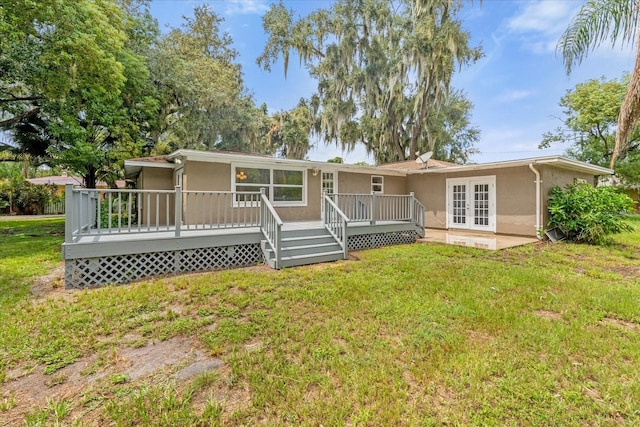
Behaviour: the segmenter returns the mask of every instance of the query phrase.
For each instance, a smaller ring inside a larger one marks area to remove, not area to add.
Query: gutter
[[[528,165],[529,169],[536,175],[535,185],[536,183],[536,226],[535,224],[537,238],[541,240],[542,239],[541,230],[541,204],[540,200],[541,192],[541,185],[542,181],[540,179],[540,175],[539,171],[534,168],[533,163],[529,163]]]

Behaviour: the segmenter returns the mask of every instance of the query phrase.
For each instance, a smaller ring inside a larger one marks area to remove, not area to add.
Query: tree
[[[612,40],[614,46],[617,41],[636,45],[636,54],[635,63],[617,120],[617,129],[615,141],[610,160],[610,167],[614,168],[617,158],[627,152],[629,147],[629,137],[637,126],[640,115],[640,36],[638,14],[640,7],[640,0],[592,0],[583,5],[559,40],[557,48],[562,54],[565,66],[568,73],[587,56],[589,52],[597,47],[606,40]]]
[[[36,5],[26,0],[9,0],[6,7],[0,8],[0,29],[5,36],[0,43],[0,70],[5,71],[0,78],[0,105],[2,115],[0,127],[13,127],[14,137],[20,147],[20,136],[36,135],[20,127],[37,119],[41,121],[49,146],[48,151],[52,164],[62,166],[83,176],[86,186],[94,187],[97,179],[104,179],[113,185],[118,175],[118,160],[139,153],[155,103],[145,94],[149,79],[144,57],[137,51],[141,40],[148,45],[153,38],[155,21],[150,20],[145,0],[63,1],[46,0]]]
[[[260,139],[264,132],[267,115],[266,107],[258,109],[244,87],[240,65],[235,62],[238,53],[231,47],[232,41],[228,34],[221,32],[220,27],[223,21],[208,5],[195,7],[193,18],[185,17],[183,26],[172,30],[160,40],[156,49],[150,54],[149,63],[154,83],[156,96],[160,102],[157,119],[158,127],[152,135],[156,152],[168,152],[179,148],[202,149],[222,149],[242,151],[264,151]]]
[[[0,128],[5,128],[39,112],[48,100],[59,100],[80,93],[95,92],[119,94],[125,80],[122,64],[116,59],[117,53],[122,47],[126,38],[122,24],[124,20],[121,10],[114,1],[95,2],[90,0],[64,1],[44,0],[36,4],[29,0],[6,0],[0,9],[0,96]]]
[[[583,161],[603,166],[608,166],[613,155],[617,120],[621,104],[626,92],[629,76],[625,75],[619,80],[592,79],[576,85],[574,89],[570,90],[561,98],[560,105],[563,109],[562,125],[555,130],[544,134],[539,148],[548,148],[552,142],[571,143],[566,153],[570,157]],[[618,159],[614,165],[617,175],[628,183],[640,182],[634,177],[633,166],[640,167],[635,155],[640,151],[640,133],[637,129],[628,138],[628,145],[625,155]]]
[[[275,113],[272,117],[269,129],[266,135],[266,140],[267,144],[279,152],[282,157],[301,160],[305,158],[311,147],[309,139],[313,123],[313,116],[309,106],[305,100],[301,99],[298,105],[293,110]]]
[[[272,6],[263,18],[263,26],[269,38],[263,52],[256,62],[267,71],[282,56],[286,76],[290,55],[295,53],[307,67],[311,76],[317,80],[317,92],[311,99],[311,106],[316,115],[315,130],[327,140],[336,142],[344,149],[350,150],[358,143],[363,143],[379,163],[416,158],[416,152],[432,150],[438,142],[429,136],[437,130],[429,118],[435,117],[450,95],[450,83],[455,67],[474,62],[481,56],[481,49],[469,47],[468,33],[463,30],[456,16],[462,5],[461,0],[404,0],[394,3],[381,0],[340,0],[328,9],[320,9],[303,18],[294,20],[293,13],[287,10],[282,3]]]

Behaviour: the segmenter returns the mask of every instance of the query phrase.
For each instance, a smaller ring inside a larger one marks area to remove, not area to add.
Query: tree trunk
[[[610,161],[610,168],[613,169],[616,161],[627,149],[629,135],[635,126],[640,113],[640,19],[637,24],[636,55],[634,67],[626,93],[619,113],[618,120],[615,144]],[[638,0],[638,8],[640,11],[640,0]]]

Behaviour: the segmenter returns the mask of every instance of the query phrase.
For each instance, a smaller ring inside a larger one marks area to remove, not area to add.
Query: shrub
[[[634,203],[631,198],[612,187],[603,187],[595,188],[588,184],[581,183],[567,185],[564,190],[557,186],[552,189],[549,204],[549,227],[556,227],[566,234],[568,239],[572,241],[594,244],[607,243],[609,235],[631,230],[632,228],[624,219],[625,215],[629,213]]]
[[[53,199],[55,195],[55,186],[49,184],[39,185],[35,185],[25,181],[19,185],[16,189],[15,204],[21,213],[29,215],[42,214],[46,203]]]

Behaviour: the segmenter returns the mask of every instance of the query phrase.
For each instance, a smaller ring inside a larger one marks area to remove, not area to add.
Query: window
[[[238,192],[259,192],[261,188],[265,188],[266,194],[274,205],[279,205],[284,206],[289,205],[302,206],[306,205],[305,176],[305,169],[291,169],[269,168],[250,166],[245,166],[238,164],[232,167],[233,177],[233,191]],[[237,201],[243,200],[241,195],[237,195]]]
[[[371,176],[371,192],[379,193],[383,193],[383,176]]]

